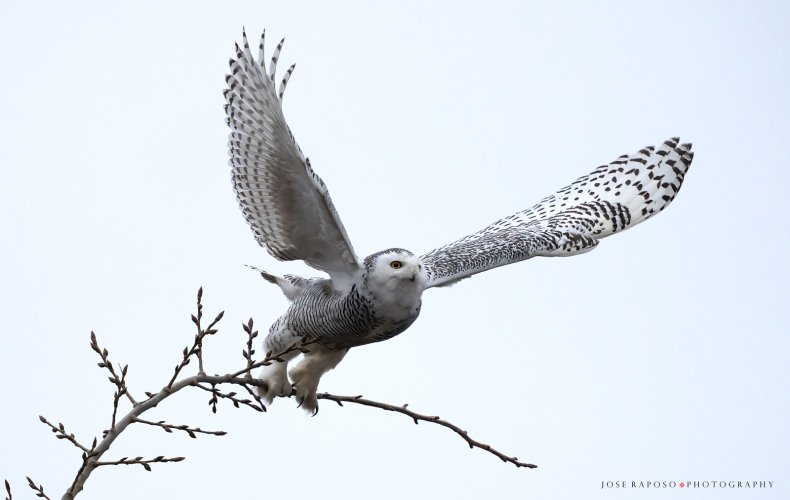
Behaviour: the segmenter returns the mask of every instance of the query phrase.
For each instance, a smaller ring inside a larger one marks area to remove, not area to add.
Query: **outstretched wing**
[[[230,74],[225,78],[229,88],[225,89],[227,123],[230,128],[229,149],[233,186],[245,218],[252,229],[258,242],[279,260],[304,260],[308,265],[328,273],[335,285],[344,286],[360,271],[360,264],[332,202],[326,185],[314,172],[295,141],[284,118],[281,104],[283,93],[294,66],[289,67],[281,82],[279,94],[274,81],[277,61],[283,44],[282,40],[274,52],[268,73],[264,67],[264,33],[260,40],[258,62],[252,56],[245,32],[243,36],[243,50],[236,46],[236,60],[230,59]]]
[[[609,164],[601,166],[528,209],[500,220],[480,231],[425,254],[421,258],[427,278],[427,288],[448,285],[477,273],[537,256],[565,256],[578,254],[594,249],[600,239],[638,224],[664,209],[672,201],[679,190],[694,155],[691,144],[679,144],[678,137],[665,141],[657,150],[654,146],[645,147],[634,154],[621,156]]]

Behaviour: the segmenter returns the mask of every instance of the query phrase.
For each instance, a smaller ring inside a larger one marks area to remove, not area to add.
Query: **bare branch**
[[[228,434],[224,431],[209,431],[201,429],[198,427],[193,428],[186,425],[174,425],[165,423],[164,421],[154,422],[139,418],[135,418],[134,422],[162,428],[166,433],[172,433],[174,429],[187,433],[192,438],[196,438],[197,433],[221,436]]]
[[[482,443],[469,437],[467,432],[454,424],[442,419],[438,416],[431,416],[420,414],[408,409],[408,404],[398,406],[365,399],[361,396],[340,396],[327,393],[317,394],[317,398],[326,400],[335,401],[338,405],[343,406],[342,402],[353,403],[399,413],[406,415],[412,418],[415,424],[423,421],[447,427],[463,438],[468,444],[470,448],[478,448],[493,454],[505,462],[509,462],[518,467],[536,468],[537,466],[533,464],[518,461],[517,457],[511,457],[504,454],[487,444]]]
[[[241,404],[247,406],[257,411],[262,412],[266,412],[266,407],[255,402],[249,399],[241,399],[236,397],[237,392],[224,393],[216,389],[215,384],[213,384],[210,388],[200,384],[196,384],[194,386],[213,394],[208,404],[212,407],[212,413],[217,413],[217,407],[218,399],[229,399],[235,407],[239,408]]]
[[[252,345],[254,339],[258,336],[258,330],[253,331],[253,320],[254,319],[250,318],[247,324],[242,325],[245,332],[247,333],[248,337],[246,350],[243,350],[243,356],[247,361],[247,367],[250,368],[254,363],[254,357],[255,351]],[[248,371],[248,376],[251,377],[251,375]]]
[[[197,334],[195,338],[195,344],[193,347],[194,352],[197,356],[199,365],[198,371],[201,375],[204,371],[202,355],[202,332],[201,325],[203,304],[202,306],[202,298],[203,290],[200,286],[197,296],[197,316],[193,315],[191,318],[197,329]],[[179,373],[177,369],[175,376]]]
[[[36,485],[30,477],[26,477],[29,487],[35,491],[37,497],[44,498],[48,500],[51,500],[45,493],[42,485]],[[10,488],[9,491],[10,494]]]
[[[86,453],[91,452],[88,448],[78,442],[73,434],[66,433],[65,429],[62,423],[59,423],[57,427],[51,423],[44,417],[40,415],[39,420],[51,428],[52,432],[56,434],[56,439],[66,439]]]
[[[108,357],[109,354],[107,349],[102,349],[99,347],[95,333],[91,330],[91,338],[90,347],[100,356],[102,360],[98,365],[99,367],[108,369],[111,375],[109,379],[113,384],[118,385],[119,378],[112,365]],[[136,401],[127,390],[125,394],[130,403],[134,405],[138,403]]]
[[[198,359],[198,374],[204,374],[202,354],[203,348],[202,344],[205,336],[214,334],[218,331],[215,327],[224,315],[224,311],[220,312],[205,330],[201,327],[203,305],[202,304],[202,298],[203,290],[200,286],[197,296],[197,315],[191,315],[192,322],[196,325],[198,332],[195,336],[194,342],[191,348],[185,347],[182,353],[183,357],[181,362],[175,368],[173,376],[168,384],[168,388],[171,388],[183,368],[187,366],[190,362],[191,357],[194,356]]]
[[[5,500],[12,500],[12,495],[10,485],[8,481],[9,480],[5,480],[5,487],[7,496]]]
[[[248,383],[245,384],[241,384],[241,387],[245,389],[253,398],[262,409],[266,412],[266,407],[262,399],[258,393],[254,388],[250,386],[253,379],[250,373],[247,373],[246,377],[248,378]]]
[[[311,342],[309,343],[305,343],[300,346],[293,346],[277,354],[269,353],[265,358],[231,374],[233,378],[248,374],[255,369],[264,366],[268,366],[273,362],[283,362],[282,356],[297,351],[304,353],[310,352],[306,347],[315,342]],[[254,379],[248,382],[254,385],[258,385],[253,383]]]
[[[121,369],[122,376],[119,380],[116,376],[113,381],[116,384],[117,388],[116,392],[114,394],[113,406],[113,410],[111,422],[111,429],[114,429],[116,424],[116,419],[119,401],[123,394],[127,394],[127,390],[125,380],[128,368],[128,364]]]
[[[120,465],[141,465],[145,470],[150,471],[152,470],[149,464],[153,463],[182,462],[186,457],[178,457],[168,458],[163,456],[159,456],[153,459],[143,459],[143,457],[137,457],[133,459],[129,459],[128,457],[124,457],[119,460],[113,461],[96,462],[95,466]]]

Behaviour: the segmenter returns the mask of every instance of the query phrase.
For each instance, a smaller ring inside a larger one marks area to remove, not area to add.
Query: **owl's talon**
[[[280,396],[290,396],[293,390],[287,377],[285,362],[275,362],[268,366],[264,366],[259,379],[260,385],[256,386],[258,394],[267,404],[271,404],[274,398]]]

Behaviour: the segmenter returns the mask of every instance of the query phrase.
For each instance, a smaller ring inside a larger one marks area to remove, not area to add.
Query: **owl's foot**
[[[290,396],[292,392],[292,388],[287,376],[287,362],[274,362],[268,366],[264,366],[259,378],[262,383],[257,389],[258,394],[267,404],[271,404],[274,398],[278,396]]]
[[[344,357],[348,349],[341,349],[337,350],[316,346],[309,352],[305,353],[304,357],[295,368],[291,370],[289,374],[294,386],[297,401],[302,409],[314,416],[318,411],[317,392],[318,385],[322,375],[336,366]]]
[[[317,374],[311,371],[306,359],[289,372],[293,383],[293,388],[298,406],[313,416],[318,413],[317,390],[318,385],[322,373]]]

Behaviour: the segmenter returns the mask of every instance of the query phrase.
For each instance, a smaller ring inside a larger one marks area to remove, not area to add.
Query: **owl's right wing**
[[[361,267],[325,184],[314,172],[298,146],[284,118],[281,104],[283,93],[294,66],[290,67],[281,82],[279,94],[274,81],[276,66],[283,42],[278,45],[272,57],[269,72],[264,69],[264,33],[260,40],[258,62],[252,56],[245,32],[243,36],[243,50],[236,46],[236,60],[230,59],[230,73],[226,78],[228,87],[225,91],[227,123],[230,128],[229,149],[233,186],[243,213],[260,245],[265,247],[271,255],[280,260],[303,260],[312,267],[327,272],[336,286],[344,286],[359,274]]]
[[[664,209],[671,203],[680,188],[694,155],[691,144],[679,144],[679,138],[671,138],[657,148],[648,146],[631,155],[623,155],[608,164],[602,165],[528,209],[500,220],[475,233],[423,255],[421,259],[427,283],[426,288],[449,285],[477,273],[537,256],[565,256],[579,254],[593,249],[602,238],[632,227]]]

